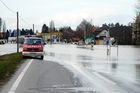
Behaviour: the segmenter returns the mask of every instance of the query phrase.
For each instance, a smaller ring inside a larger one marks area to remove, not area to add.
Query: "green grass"
[[[22,58],[22,54],[20,53],[11,53],[13,54],[8,54],[0,56],[0,81],[4,80],[11,76],[16,70],[17,68],[21,63]]]

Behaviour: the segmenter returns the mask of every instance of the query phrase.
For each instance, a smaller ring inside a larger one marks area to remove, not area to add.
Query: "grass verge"
[[[6,81],[16,70],[19,65],[20,65],[22,61],[21,62],[22,58],[22,54],[20,53],[11,53],[13,54],[8,54],[0,56],[0,84],[2,84],[2,82]]]

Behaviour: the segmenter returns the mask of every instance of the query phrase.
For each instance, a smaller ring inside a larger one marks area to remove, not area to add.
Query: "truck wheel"
[[[23,59],[26,59],[28,57],[26,56],[22,56]]]
[[[42,57],[39,59],[43,60],[44,58],[44,56],[40,56]]]

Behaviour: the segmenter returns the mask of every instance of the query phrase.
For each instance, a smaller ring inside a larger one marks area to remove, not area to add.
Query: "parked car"
[[[23,58],[28,57],[40,57],[40,59],[43,59],[44,57],[44,42],[42,38],[34,37],[29,37],[25,38],[25,40],[23,46],[23,51],[22,52]]]

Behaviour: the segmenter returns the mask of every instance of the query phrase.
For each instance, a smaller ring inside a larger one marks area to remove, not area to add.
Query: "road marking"
[[[12,86],[8,93],[15,93],[16,90],[24,75],[33,61],[33,60],[34,59],[30,60],[28,64],[26,66],[18,77],[17,79]]]

